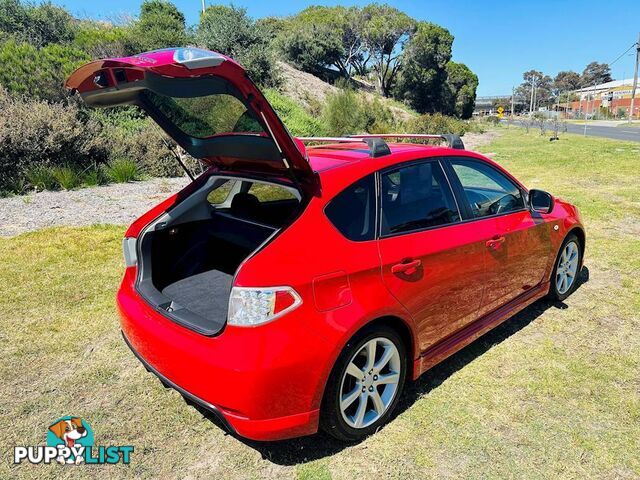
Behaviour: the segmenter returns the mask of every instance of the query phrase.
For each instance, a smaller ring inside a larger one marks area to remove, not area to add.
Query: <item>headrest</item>
[[[256,215],[257,211],[260,207],[260,203],[257,197],[251,193],[238,192],[233,197],[230,208],[232,214],[242,217],[250,217]]]

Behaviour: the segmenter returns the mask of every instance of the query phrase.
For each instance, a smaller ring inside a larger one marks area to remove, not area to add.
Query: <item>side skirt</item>
[[[481,336],[502,323],[537,300],[545,296],[549,289],[549,283],[545,282],[520,295],[508,303],[463,328],[449,337],[433,345],[421,353],[420,357],[414,361],[413,377],[414,380],[431,368],[463,348]]]

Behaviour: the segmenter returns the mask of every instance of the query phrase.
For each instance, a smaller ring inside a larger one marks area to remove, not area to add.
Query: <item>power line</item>
[[[620,55],[613,61],[608,63],[609,67],[615,63],[619,60],[627,53],[637,45],[637,44],[635,41],[627,50]]]

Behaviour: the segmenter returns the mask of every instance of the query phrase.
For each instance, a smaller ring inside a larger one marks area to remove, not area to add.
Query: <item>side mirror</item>
[[[547,192],[540,190],[533,189],[529,191],[529,205],[531,210],[536,212],[543,213],[551,213],[554,207],[554,203],[552,195]]]

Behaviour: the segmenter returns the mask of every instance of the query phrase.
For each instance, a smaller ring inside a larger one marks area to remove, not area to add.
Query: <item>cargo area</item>
[[[224,327],[227,315],[229,296],[234,276],[243,261],[297,216],[301,205],[299,193],[295,188],[246,178],[210,177],[201,188],[146,228],[139,240],[139,272],[137,288],[146,300],[173,320],[206,335],[215,335]]]

